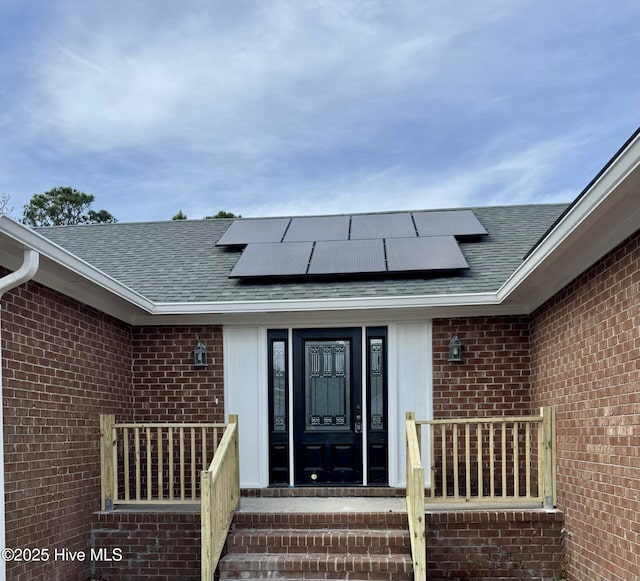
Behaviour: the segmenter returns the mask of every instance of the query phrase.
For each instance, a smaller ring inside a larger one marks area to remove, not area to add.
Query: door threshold
[[[280,497],[403,497],[407,494],[405,488],[396,488],[385,486],[299,486],[295,487],[246,488],[241,490],[242,497],[265,497],[269,498]]]

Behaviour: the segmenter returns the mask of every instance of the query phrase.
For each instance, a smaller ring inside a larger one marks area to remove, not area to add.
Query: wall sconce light
[[[463,351],[463,346],[456,333],[450,341],[449,345],[448,354],[448,361],[453,362],[460,363],[464,361],[462,353]]]
[[[202,368],[207,367],[206,347],[197,335],[197,344],[193,351],[194,363],[195,368]]]

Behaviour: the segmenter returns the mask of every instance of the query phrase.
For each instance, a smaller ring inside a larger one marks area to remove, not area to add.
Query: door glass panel
[[[286,351],[286,346],[284,341],[274,341],[272,344],[272,374],[273,396],[273,431],[286,431],[287,427],[286,408],[286,379],[285,375],[286,369],[285,363]]]
[[[384,363],[383,338],[373,338],[369,340],[369,364],[370,400],[369,404],[370,416],[370,430],[384,430]]]
[[[351,429],[350,399],[350,361],[351,357],[349,341],[305,341],[305,429],[309,431],[347,431]]]

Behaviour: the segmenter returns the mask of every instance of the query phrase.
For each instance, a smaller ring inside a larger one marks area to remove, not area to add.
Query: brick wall
[[[92,536],[92,547],[97,558],[93,560],[92,567],[95,578],[99,580],[138,581],[200,581],[201,577],[200,562],[200,514],[196,512],[152,512],[137,511],[133,512],[102,512],[94,514],[94,530]]]
[[[577,581],[628,581],[640,578],[640,530],[638,523],[640,494],[640,234],[636,234],[568,286],[532,316],[532,384],[534,405],[554,405],[557,409],[558,461],[557,480],[559,505],[566,514],[568,569],[570,579]]]
[[[82,559],[75,561],[55,558],[54,550],[88,551],[92,512],[99,509],[100,491],[99,418],[100,413],[117,413],[120,418],[130,419],[131,338],[129,328],[105,315],[34,283],[29,283],[4,295],[1,302],[3,368],[7,547],[24,549],[35,548],[50,550],[49,562],[7,563],[7,578],[13,581],[86,581],[90,564]]]
[[[222,327],[217,326],[201,327],[152,326],[133,329],[133,395],[135,422],[224,422],[224,403],[222,341]],[[197,334],[207,349],[208,367],[199,369],[194,367],[192,353],[197,341]]]
[[[440,319],[433,321],[433,406],[435,418],[528,414],[530,410],[530,361],[529,322],[527,317],[476,317],[472,318]],[[448,346],[452,337],[456,332],[464,347],[464,363],[448,363]]]
[[[563,515],[559,512],[516,510],[487,511],[451,511],[426,513],[427,539],[427,568],[429,581],[457,580],[462,581],[485,580],[498,581],[549,581],[561,572],[562,564],[562,552],[561,531],[563,524]]]

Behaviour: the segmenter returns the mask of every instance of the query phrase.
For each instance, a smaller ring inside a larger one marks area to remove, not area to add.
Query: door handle
[[[362,431],[362,426],[361,415],[359,414],[355,416],[355,433],[361,433]]]

